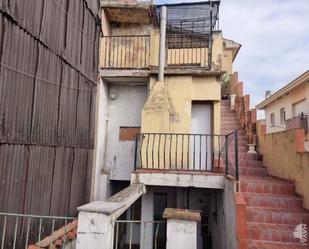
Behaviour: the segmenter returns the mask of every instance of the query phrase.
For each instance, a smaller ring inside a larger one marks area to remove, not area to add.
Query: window
[[[285,124],[286,120],[286,115],[285,108],[281,108],[280,111],[280,122],[281,124]]]
[[[275,126],[275,115],[276,114],[272,113],[270,115],[270,123],[272,127]]]

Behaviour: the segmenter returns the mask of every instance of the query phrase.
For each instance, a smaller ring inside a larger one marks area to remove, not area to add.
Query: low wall
[[[304,129],[297,129],[269,134],[265,134],[266,129],[264,125],[258,122],[257,129],[259,152],[263,155],[264,165],[266,166],[268,174],[274,176],[295,182],[296,192],[303,197],[305,209],[309,209],[309,152],[305,152],[304,147]]]

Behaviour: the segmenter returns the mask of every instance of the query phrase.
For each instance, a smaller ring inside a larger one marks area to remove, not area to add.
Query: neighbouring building
[[[308,128],[309,122],[308,118],[309,110],[309,71],[307,71],[289,83],[273,94],[272,94],[256,106],[259,109],[265,111],[265,115],[266,131],[267,134],[277,132],[281,132],[287,130],[298,128],[303,128],[306,135],[305,140],[306,148],[309,152],[309,139]]]

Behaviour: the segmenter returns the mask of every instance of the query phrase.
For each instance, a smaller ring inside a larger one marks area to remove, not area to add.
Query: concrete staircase
[[[230,102],[223,99],[221,107],[221,133],[225,134],[235,129],[239,129],[239,161],[240,183],[240,190],[244,197],[247,204],[247,241],[248,249],[294,249],[309,248],[301,245],[300,240],[294,237],[294,232],[297,225],[301,224],[309,224],[309,212],[303,209],[302,203],[302,199],[295,194],[294,186],[292,182],[286,181],[268,176],[266,170],[260,157],[256,154],[247,154],[247,139],[244,132],[239,125],[235,112],[230,109]]]

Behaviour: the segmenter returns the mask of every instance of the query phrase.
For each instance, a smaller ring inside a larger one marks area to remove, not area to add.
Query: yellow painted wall
[[[146,102],[142,112],[141,131],[143,133],[191,133],[191,113],[192,101],[206,101],[213,104],[213,129],[212,133],[220,134],[220,112],[221,86],[217,81],[216,76],[209,76],[197,77],[189,75],[185,76],[165,76],[165,82],[156,82],[155,76],[150,79],[150,94]],[[153,137],[150,137],[149,144],[149,148],[151,151],[152,146],[159,148],[156,143],[164,143],[159,141],[157,137],[154,143]],[[176,142],[171,146],[172,161],[175,162],[175,154]],[[146,143],[142,147],[142,154],[146,152]],[[188,144],[188,140],[184,140],[184,148],[186,149]],[[142,160],[142,165],[146,166],[146,156]],[[184,151],[184,161],[187,162],[186,151]],[[156,156],[154,165],[158,165],[158,160]],[[215,151],[219,145],[216,142],[214,145]],[[162,168],[164,164],[162,160],[159,165]],[[178,155],[176,159],[180,161],[180,155]],[[179,146],[183,141],[178,140]],[[160,149],[165,145],[161,144]],[[152,160],[151,154],[149,160]],[[160,161],[164,158],[161,156]],[[163,155],[163,151],[159,153]]]
[[[215,117],[214,122],[214,126],[220,132],[220,111],[221,87],[217,81],[215,76],[196,77],[188,75],[188,76],[165,76],[165,82],[156,82],[153,76],[150,82],[150,95],[145,105],[142,116],[142,132],[177,132],[190,133],[191,129],[191,107],[192,101],[213,101],[214,105],[214,113]],[[162,112],[169,112],[169,118],[165,118],[162,121]]]
[[[264,135],[262,135],[260,122],[258,124],[257,131],[259,142],[259,146],[260,152],[263,156],[264,164],[267,168],[268,174],[285,179],[294,181],[296,188],[296,192],[302,196],[304,201],[304,207],[309,209],[309,163],[309,152],[304,152],[302,153],[296,152],[296,134],[297,130],[292,130],[281,132]]]

